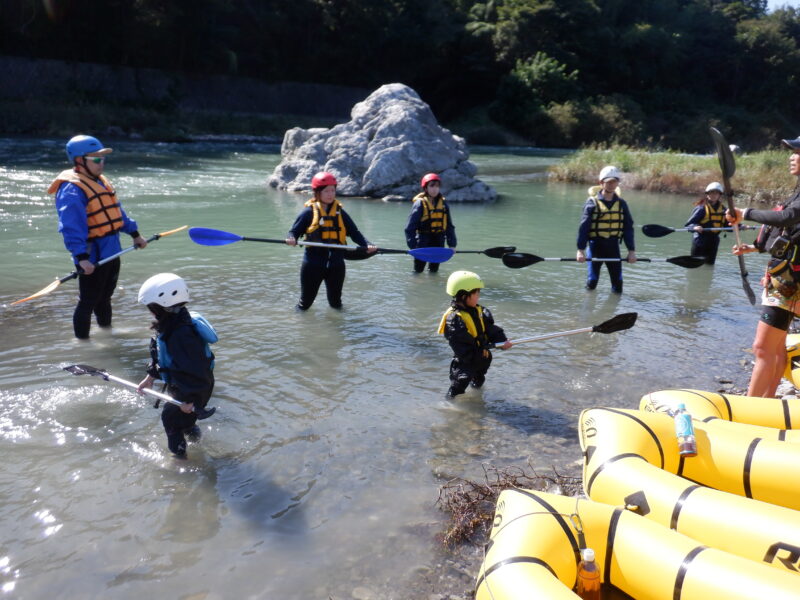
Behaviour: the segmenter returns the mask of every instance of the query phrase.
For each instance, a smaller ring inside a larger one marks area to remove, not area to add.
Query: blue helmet
[[[113,149],[103,147],[102,143],[95,137],[84,135],[77,135],[70,139],[66,144],[66,152],[69,160],[73,161],[77,158],[91,154],[99,156],[111,153]]]

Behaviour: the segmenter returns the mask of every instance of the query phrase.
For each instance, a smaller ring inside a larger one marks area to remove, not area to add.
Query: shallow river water
[[[481,478],[484,466],[530,465],[541,471],[579,476],[578,413],[594,404],[633,408],[645,392],[672,387],[718,388],[720,376],[741,385],[756,318],[741,289],[736,262],[722,250],[716,266],[690,270],[664,263],[625,266],[625,294],[613,295],[605,272],[596,291],[585,292],[583,265],[546,262],[515,271],[484,255],[458,254],[435,274],[413,275],[409,256],[384,255],[348,264],[343,311],[328,309],[323,293],[308,313],[296,313],[301,250],[280,245],[242,242],[215,248],[196,245],[182,232],[124,256],[112,331],[94,329],[88,343],[72,338],[71,317],[78,286],[71,280],[45,297],[15,306],[8,305],[73,270],[61,240],[47,184],[66,165],[62,140],[0,140],[0,434],[0,598],[416,598],[421,593],[414,583],[440,556],[435,537],[445,518],[434,506],[440,486],[452,477]],[[306,197],[273,191],[264,182],[279,160],[278,148],[262,145],[126,143],[117,144],[105,170],[144,236],[183,225],[211,227],[253,237],[283,238]],[[150,274],[173,270],[188,280],[193,309],[203,313],[217,328],[215,417],[203,422],[204,437],[183,462],[170,457],[153,403],[98,378],[69,376],[61,367],[84,362],[138,383],[148,359],[149,313],[135,301],[138,287]],[[496,204],[452,206],[460,250],[509,245],[545,257],[572,257],[586,186],[548,183],[542,173],[558,154],[474,149],[479,176],[502,194]],[[448,302],[443,283],[452,269],[475,269],[487,283],[482,299],[511,338],[569,330],[597,324],[620,312],[638,311],[637,326],[623,333],[574,335],[497,351],[484,389],[447,402],[449,347],[434,331]],[[638,226],[649,222],[681,227],[691,210],[691,199],[624,191],[637,224],[638,255],[660,257],[688,254],[690,237],[681,231],[656,240],[643,236]],[[385,247],[404,248],[403,229],[410,205],[350,198],[343,204],[370,241]],[[749,258],[753,281],[764,264]]]

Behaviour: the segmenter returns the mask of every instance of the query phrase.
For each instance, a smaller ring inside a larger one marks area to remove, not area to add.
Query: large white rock
[[[498,196],[492,188],[475,178],[477,169],[470,160],[465,141],[438,124],[429,106],[408,86],[396,83],[382,86],[363,101],[352,106],[350,121],[328,129],[320,128],[310,129],[292,128],[285,133],[281,150],[282,160],[268,180],[270,186],[290,191],[308,192],[312,175],[320,171],[330,171],[338,180],[337,194],[343,196],[362,196],[409,199],[420,191],[419,182],[423,174],[436,171],[442,179],[442,192],[449,201],[492,201]]]

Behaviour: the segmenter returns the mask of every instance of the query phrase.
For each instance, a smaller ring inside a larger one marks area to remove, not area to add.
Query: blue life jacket
[[[209,345],[218,342],[218,337],[213,327],[205,317],[198,313],[189,311],[193,327],[205,344],[205,356],[211,359],[210,368],[214,370],[214,356]],[[157,336],[157,346],[159,373],[163,381],[168,384],[170,380],[169,371],[172,364],[172,359],[168,351],[166,342],[163,337],[163,333]]]

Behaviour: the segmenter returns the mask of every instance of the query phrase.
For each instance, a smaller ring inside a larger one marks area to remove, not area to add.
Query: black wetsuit
[[[616,235],[609,237],[591,237],[596,207],[594,198],[590,197],[585,203],[577,237],[577,248],[583,250],[587,248],[586,254],[587,258],[621,258],[619,243],[623,240],[629,252],[635,251],[633,221],[627,203],[621,198],[614,194],[610,200],[603,200],[609,209],[613,210],[617,201],[622,212],[621,233],[621,239]],[[601,268],[605,264],[609,273],[613,292],[621,293],[623,284],[622,269],[621,261],[592,261],[587,263],[587,274],[586,289],[595,289],[597,285]]]
[[[424,247],[444,247],[446,242],[449,247],[455,248],[457,244],[455,230],[447,203],[443,202],[446,225],[445,230],[434,232],[430,230],[430,218],[426,221],[421,221],[425,211],[421,200],[415,200],[405,230],[405,234],[408,248],[412,249]],[[425,269],[426,261],[414,258],[414,271],[420,273]],[[439,263],[428,263],[429,272],[437,272],[439,268]],[[433,198],[432,203],[437,200]]]
[[[158,336],[165,344],[170,357],[170,365],[168,369],[164,369],[159,361],[158,350],[156,338],[151,339],[151,362],[147,370],[148,374],[156,378],[168,380],[166,391],[170,396],[184,403],[193,403],[196,410],[202,411],[210,399],[215,382],[212,366],[214,355],[207,356],[207,345],[195,328],[188,310],[183,306],[178,313],[167,313],[157,323],[156,329]],[[180,455],[185,454],[185,434],[195,426],[197,419],[197,412],[185,413],[178,406],[171,403],[165,403],[161,417],[168,440],[168,446],[173,453]]]
[[[692,241],[691,252],[691,256],[705,258],[705,263],[711,265],[715,263],[716,258],[720,241],[720,232],[708,231],[703,231],[702,233],[694,232]],[[684,227],[689,227],[699,225],[705,228],[712,227],[722,227],[726,224],[724,221],[716,222],[706,219],[706,208],[704,204],[696,206]],[[719,202],[713,207],[717,210],[719,210],[720,203]]]
[[[301,298],[296,307],[302,310],[306,310],[311,307],[318,293],[320,285],[325,281],[327,297],[330,306],[334,308],[341,308],[342,304],[341,296],[346,272],[344,256],[347,251],[306,246],[300,275],[301,283]],[[299,240],[313,222],[313,208],[306,207],[297,217],[289,232],[288,236]],[[347,234],[357,245],[367,247],[369,243],[360,232],[352,219],[345,211],[341,209],[342,220]]]
[[[468,385],[478,388],[482,386],[492,360],[491,348],[494,344],[506,342],[507,338],[502,328],[496,325],[490,310],[484,307],[469,308],[452,302],[455,310],[447,315],[445,323],[444,334],[454,354],[450,367],[451,386],[447,394],[451,397],[464,393]],[[465,311],[470,315],[478,333],[478,338],[472,336],[462,318],[456,311]],[[478,310],[481,310],[485,331],[482,330]]]

